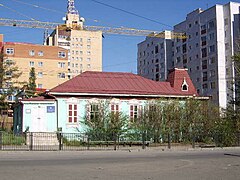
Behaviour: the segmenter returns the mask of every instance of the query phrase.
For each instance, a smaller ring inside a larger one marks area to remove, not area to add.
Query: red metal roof
[[[53,91],[55,94],[60,93],[79,93],[102,94],[123,94],[146,95],[192,95],[197,94],[195,89],[186,71],[184,74],[182,71],[178,72],[173,75],[172,76],[170,72],[170,78],[169,82],[158,82],[151,80],[145,78],[135,74],[130,73],[114,72],[97,72],[89,71],[85,72],[62,84],[50,90],[50,95]],[[185,76],[187,82],[189,86],[189,91],[182,91],[179,87],[179,83],[184,81],[183,80]]]

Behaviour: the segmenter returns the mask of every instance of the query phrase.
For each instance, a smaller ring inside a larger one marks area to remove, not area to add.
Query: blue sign
[[[54,113],[55,111],[55,106],[47,106],[47,113]]]

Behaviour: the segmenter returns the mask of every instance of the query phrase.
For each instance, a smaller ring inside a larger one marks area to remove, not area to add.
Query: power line
[[[5,4],[0,4],[0,6],[1,6],[17,14],[25,17],[33,21],[37,21],[37,20],[20,12],[16,10],[4,5]]]
[[[171,25],[170,25],[163,23],[160,22],[149,18],[135,13],[129,11],[116,7],[113,6],[96,0],[90,0],[92,1],[99,4],[109,7],[113,9],[118,10],[125,13],[141,18],[155,23],[165,26],[172,28],[174,27]]]

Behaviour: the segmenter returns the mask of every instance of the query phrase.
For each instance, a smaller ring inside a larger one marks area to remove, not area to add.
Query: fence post
[[[62,150],[62,133],[58,133],[59,143],[59,150]]]
[[[195,148],[195,134],[193,132],[192,141],[192,148]]]
[[[90,148],[90,139],[88,134],[87,139],[87,150],[91,149]]]
[[[3,144],[3,134],[4,133],[0,132],[0,150],[2,150]]]
[[[168,149],[171,149],[171,137],[169,131],[167,135],[168,137]]]
[[[143,149],[147,148],[145,146],[145,131],[143,131],[142,134],[142,149]]]
[[[29,146],[29,150],[32,151],[33,149],[33,133],[31,131],[29,134],[29,144],[30,142]]]

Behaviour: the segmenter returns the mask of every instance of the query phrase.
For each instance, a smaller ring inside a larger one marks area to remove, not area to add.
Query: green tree
[[[1,119],[4,112],[9,110],[10,106],[10,105],[7,98],[10,96],[14,95],[18,90],[24,83],[24,82],[19,81],[19,77],[21,76],[22,72],[20,72],[14,61],[13,61],[9,59],[2,53],[0,53],[0,87],[1,91],[0,98],[0,111]]]
[[[87,130],[86,131],[89,137],[92,141],[114,141],[116,146],[116,142],[119,137],[127,132],[128,126],[128,121],[127,123],[128,118],[122,113],[117,111],[115,112],[110,111],[110,103],[107,101],[101,100],[87,105],[86,115],[84,119],[81,123],[85,125]]]
[[[35,95],[36,91],[36,76],[35,69],[33,66],[30,70],[29,77],[28,85],[26,91],[26,95],[29,97],[31,97]]]

